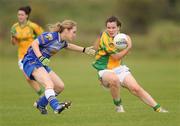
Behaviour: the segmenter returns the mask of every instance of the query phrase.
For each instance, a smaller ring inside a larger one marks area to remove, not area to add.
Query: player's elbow
[[[34,40],[31,45],[33,49],[34,48],[37,48],[39,45],[38,40]]]
[[[11,41],[12,45],[16,45],[18,43],[15,37],[11,37]]]

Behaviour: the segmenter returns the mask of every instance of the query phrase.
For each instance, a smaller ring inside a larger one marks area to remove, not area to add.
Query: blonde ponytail
[[[48,24],[48,28],[50,32],[59,32],[61,28],[61,24],[62,23],[58,22],[54,24]]]
[[[56,24],[49,24],[48,27],[51,32],[59,32],[60,33],[64,31],[64,29],[68,29],[69,30],[73,28],[73,27],[77,25],[76,22],[75,22],[71,20],[64,20],[61,24],[61,22],[54,23]]]

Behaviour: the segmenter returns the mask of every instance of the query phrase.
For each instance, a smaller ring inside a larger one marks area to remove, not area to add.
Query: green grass
[[[93,59],[84,55],[72,55],[65,57],[57,56],[52,59],[51,65],[53,70],[65,81],[65,91],[57,98],[63,100],[72,100],[73,104],[71,108],[58,115],[53,114],[50,108],[48,108],[49,112],[47,116],[40,115],[38,111],[31,106],[38,97],[26,82],[21,72],[18,68],[16,59],[5,58],[1,58],[0,66],[0,126],[178,126],[180,123],[179,119],[180,115],[180,81],[179,77],[180,69],[178,65],[180,62],[174,59],[152,59],[139,57],[139,58],[128,57],[125,63],[131,68],[132,72],[140,84],[163,106],[169,110],[169,113],[156,113],[150,108],[144,104],[138,99],[130,94],[126,89],[122,89],[122,98],[126,113],[115,113],[113,104],[109,92],[100,87],[97,79],[96,72],[91,66]]]

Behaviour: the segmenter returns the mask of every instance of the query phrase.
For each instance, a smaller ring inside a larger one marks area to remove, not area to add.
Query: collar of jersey
[[[22,28],[23,28],[29,24],[29,21],[26,22],[26,23],[22,25],[19,23],[18,23],[21,29]]]

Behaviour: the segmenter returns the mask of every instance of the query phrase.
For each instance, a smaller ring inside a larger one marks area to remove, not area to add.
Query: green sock
[[[121,99],[113,99],[113,101],[116,106],[120,106],[122,102]]]
[[[37,91],[37,93],[39,96],[43,94],[44,92],[44,87],[41,87],[39,91]]]
[[[157,104],[157,105],[153,107],[154,111],[156,111],[161,107],[160,104]]]

